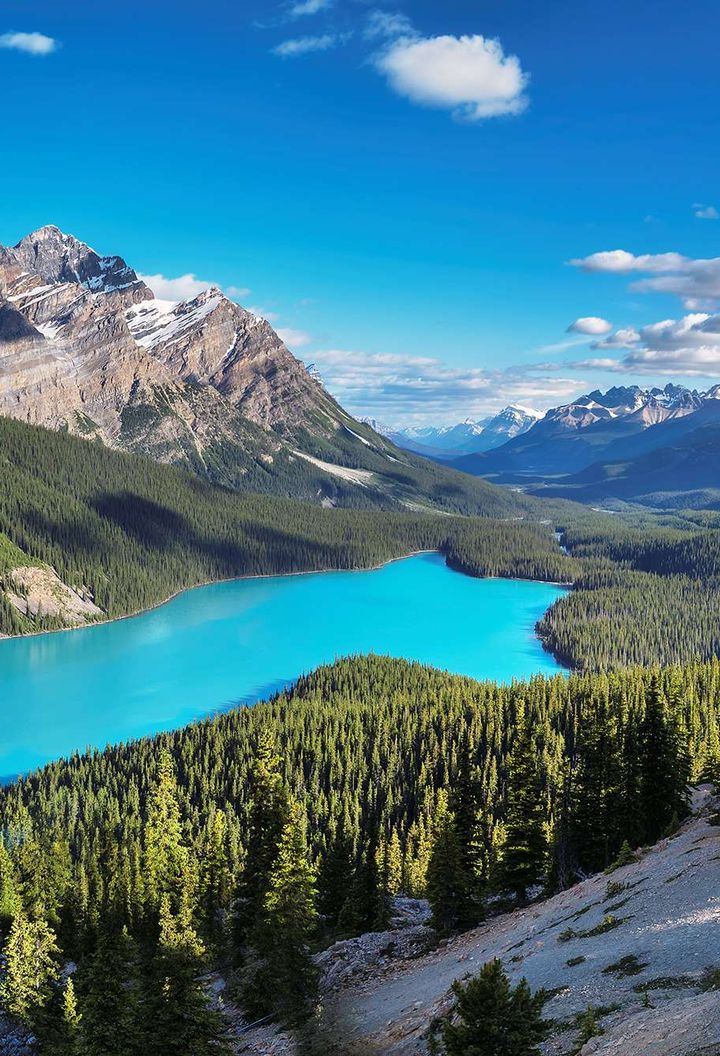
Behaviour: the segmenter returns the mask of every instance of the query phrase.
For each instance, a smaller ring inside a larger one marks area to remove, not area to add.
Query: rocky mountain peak
[[[13,253],[20,265],[28,271],[40,276],[46,283],[78,283],[93,292],[121,292],[128,301],[133,302],[152,298],[152,292],[119,255],[101,256],[89,246],[72,235],[64,232],[54,225],[45,225],[23,238],[13,249]]]

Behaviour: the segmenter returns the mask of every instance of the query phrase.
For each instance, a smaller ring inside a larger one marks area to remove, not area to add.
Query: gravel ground
[[[641,860],[607,876],[598,875],[546,901],[494,919],[426,955],[399,963],[361,966],[348,980],[347,988],[327,997],[328,1014],[337,1022],[336,1036],[348,1039],[351,1052],[403,1056],[427,1052],[424,1035],[430,1020],[448,1007],[448,989],[454,980],[476,972],[485,961],[499,956],[515,981],[525,975],[532,987],[558,991],[546,1006],[546,1016],[556,1021],[555,1034],[544,1046],[548,1055],[570,1051],[577,1035],[572,1019],[590,1005],[606,1010],[600,1020],[606,1033],[600,1045],[585,1051],[610,1056],[676,1056],[706,1056],[720,1050],[720,991],[700,995],[709,969],[720,969],[720,827],[709,822],[719,806],[705,786],[694,795],[694,815],[675,836],[642,853]],[[681,1017],[689,1044],[683,1049],[672,1048],[670,1024]],[[622,1043],[631,1018],[637,1016],[635,1038]],[[703,1046],[690,1041],[694,1030]],[[654,1023],[655,1038],[647,1034]]]

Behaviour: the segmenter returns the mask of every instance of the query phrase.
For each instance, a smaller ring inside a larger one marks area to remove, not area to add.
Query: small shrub
[[[700,981],[700,987],[704,992],[711,991],[716,991],[720,990],[720,968],[714,967],[708,967],[704,972]]]
[[[600,923],[593,928],[584,933],[582,937],[591,937],[603,934],[620,926],[628,918],[620,918],[608,913]]]
[[[634,853],[627,840],[626,840],[621,847],[616,859],[606,868],[605,873],[610,874],[615,871],[624,866],[635,863],[639,860],[638,856]]]
[[[629,954],[602,970],[603,974],[613,974],[622,977],[633,976],[641,973],[649,964],[640,961],[635,954]]]
[[[616,897],[624,891],[628,889],[628,885],[629,884],[617,881],[608,881],[606,886],[605,899],[603,900],[607,901],[612,898]]]
[[[570,926],[558,935],[557,941],[562,942],[567,942],[573,939],[588,938],[597,936],[605,933],[618,927],[629,918],[616,917],[611,914],[606,914],[603,918],[601,922],[594,927],[584,931],[577,931]]]
[[[583,1046],[591,1039],[604,1033],[603,1029],[599,1026],[595,1009],[590,1005],[584,1014],[582,1014],[578,1026],[579,1030],[574,1053],[579,1054]]]
[[[573,967],[578,965],[586,961],[586,957],[581,955],[576,957],[571,958],[566,961],[566,965],[569,967]]]
[[[668,976],[666,977],[658,977],[636,985],[634,987],[635,992],[641,993],[656,990],[668,990],[690,988],[695,988],[699,983],[691,977],[687,976],[680,976],[674,977]]]

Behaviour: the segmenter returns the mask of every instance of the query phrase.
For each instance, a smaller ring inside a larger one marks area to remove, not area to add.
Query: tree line
[[[242,708],[173,733],[62,760],[0,790],[0,917],[6,960],[2,994],[7,1010],[30,1026],[56,1056],[144,1051],[209,1056],[224,1040],[222,1017],[208,995],[207,972],[218,971],[251,1020],[271,1016],[295,1030],[311,1021],[317,983],[311,952],[334,939],[386,926],[396,893],[429,898],[438,931],[474,925],[486,912],[490,893],[510,907],[541,891],[558,890],[672,831],[687,811],[687,783],[720,775],[720,661],[674,668],[534,679],[506,686],[475,681],[389,658],[359,656],[320,669],[268,703]],[[68,959],[78,965],[72,976],[62,969]]]

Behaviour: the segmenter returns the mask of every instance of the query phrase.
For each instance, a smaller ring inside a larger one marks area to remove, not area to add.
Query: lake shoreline
[[[476,680],[506,683],[539,675],[565,677],[568,672],[547,650],[536,632],[539,619],[565,591],[552,584],[501,576],[477,577],[452,568],[439,551],[426,549],[391,559],[361,575],[287,573],[283,575],[243,577],[182,591],[177,598],[131,621],[127,616],[95,634],[29,640],[0,651],[5,696],[0,773],[8,780],[83,749],[123,743],[174,729],[271,698],[302,677],[345,656],[390,655]]]
[[[0,649],[3,641],[15,641],[63,633],[81,631],[139,617],[159,609],[186,593],[205,587],[237,582],[316,575],[337,572],[359,573],[377,571],[391,564],[425,554],[435,554],[444,558],[447,568],[469,578],[485,580],[506,580],[510,581],[539,583],[568,590],[572,589],[573,583],[505,576],[475,576],[448,563],[447,557],[441,551],[434,549],[421,549],[390,558],[375,565],[351,568],[321,568],[290,572],[251,574],[204,581],[181,588],[158,602],[126,614],[73,626],[55,628],[13,635],[0,635]],[[559,664],[559,658],[548,649]]]

